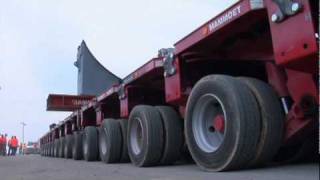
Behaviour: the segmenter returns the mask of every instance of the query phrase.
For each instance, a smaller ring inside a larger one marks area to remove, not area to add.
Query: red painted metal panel
[[[73,111],[81,108],[81,106],[88,103],[94,96],[83,96],[69,95],[51,94],[48,96],[47,103],[47,110],[50,111]]]
[[[284,69],[276,65],[272,62],[267,62],[265,66],[266,66],[268,81],[270,85],[274,88],[277,93],[279,97],[284,97],[289,96],[288,88],[286,84],[287,78],[286,74]]]
[[[104,100],[113,94],[118,92],[119,88],[119,85],[115,85],[117,86],[114,86],[105,92],[101,94],[101,95],[97,97],[97,101],[100,102],[103,100]]]
[[[215,17],[194,31],[184,38],[179,41],[175,44],[175,48],[176,54],[179,54],[184,51],[196,44],[212,35],[217,31],[221,29],[225,26],[231,23],[242,16],[251,11],[254,9],[250,4],[250,1],[246,0],[243,0],[238,2]]]
[[[303,8],[298,14],[289,17],[283,21],[278,23],[275,23],[270,20],[270,27],[271,29],[274,52],[275,59],[277,64],[281,65],[285,65],[298,70],[315,73],[317,70],[317,62],[318,46],[315,35],[316,31],[313,23],[309,0],[298,0],[294,1],[302,4]],[[271,20],[271,15],[278,11],[278,6],[274,2],[270,0],[266,0],[265,3],[267,7],[269,16]]]
[[[120,107],[121,105],[120,110],[120,116],[123,118],[127,118],[129,115],[129,108],[128,97],[125,98],[120,100]]]
[[[145,64],[129,75],[127,76],[123,79],[123,83],[126,85],[129,84],[134,81],[140,78],[146,74],[154,70],[163,66],[163,58],[153,58]]]
[[[291,70],[287,69],[286,71],[288,76],[288,80],[287,85],[291,96],[294,100],[296,102],[300,102],[302,98],[303,97],[307,95],[311,96],[315,98],[317,102],[319,101],[318,98],[318,91],[317,86],[312,74],[306,73],[299,71]]]
[[[86,103],[86,104],[81,107],[81,111],[85,111],[89,109],[94,108],[97,102],[97,100],[98,99],[94,98],[92,99]]]
[[[96,123],[98,126],[101,125],[102,121],[103,123],[104,115],[100,108],[98,109],[100,110],[96,110]]]
[[[65,135],[72,134],[72,123],[70,121],[67,121],[66,123],[65,121],[64,132]]]
[[[176,74],[172,75],[174,76],[165,77],[165,86],[166,102],[171,103],[173,103],[181,99],[182,97],[182,91],[180,66],[180,62],[178,58],[174,61],[174,65],[176,69]]]
[[[291,112],[288,114],[287,119],[285,123],[285,127],[284,142],[285,144],[289,144],[298,138],[306,134],[308,134],[308,130],[309,132],[314,128],[316,120],[312,118],[308,118],[304,117],[303,112],[302,112],[300,107],[296,105],[294,105]]]
[[[287,87],[288,85],[289,92],[291,96],[295,103],[289,112],[286,123],[285,140],[286,143],[291,141],[295,137],[304,132],[309,131],[313,128],[315,121],[318,121],[317,113],[311,111],[318,110],[319,100],[319,95],[318,86],[313,78],[312,74],[299,71],[291,70],[287,69],[286,71],[288,76]],[[308,115],[310,112],[314,114]]]
[[[163,67],[163,58],[153,58],[145,64],[129,75],[125,78],[124,78],[123,82],[125,97],[120,99],[120,115],[122,118],[126,118],[129,116],[130,110],[130,103],[128,97],[128,88],[130,88],[130,85],[136,81],[137,80],[141,80],[147,76],[151,75],[149,74],[153,72],[154,72],[158,69]]]

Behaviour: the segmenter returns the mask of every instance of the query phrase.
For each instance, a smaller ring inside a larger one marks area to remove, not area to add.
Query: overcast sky
[[[8,133],[9,136],[16,135],[21,138],[22,130],[21,121],[27,123],[25,137],[26,141],[38,140],[48,129],[49,124],[62,120],[70,113],[56,112],[46,112],[46,98],[49,93],[57,93],[76,94],[77,71],[73,64],[76,59],[77,47],[81,41],[85,40],[89,48],[98,60],[108,69],[122,78],[157,54],[158,49],[171,46],[180,39],[236,1],[237,0],[164,0],[158,1],[152,0],[103,0],[99,1],[61,0],[0,0],[0,133]]]

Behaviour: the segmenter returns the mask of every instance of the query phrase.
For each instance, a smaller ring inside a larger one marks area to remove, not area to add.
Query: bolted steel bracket
[[[168,49],[162,48],[164,49],[160,49],[158,53],[158,57],[163,57],[164,59],[163,63],[164,71],[164,76],[167,77],[174,75],[176,73],[176,69],[174,65],[175,57],[174,53],[175,49],[173,48],[166,48]]]
[[[297,2],[293,2],[292,0],[271,0],[275,3],[276,3],[279,9],[278,11],[272,14],[271,18],[272,22],[277,23],[281,22],[282,21],[287,17],[292,16],[298,13],[302,8],[302,4]]]
[[[49,127],[50,130],[54,129],[56,126],[56,124],[54,123],[52,124],[50,124]]]

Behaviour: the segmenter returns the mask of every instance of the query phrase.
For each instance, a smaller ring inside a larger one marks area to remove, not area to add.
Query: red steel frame
[[[81,108],[84,105],[94,98],[94,96],[81,96],[67,95],[55,94],[51,94],[48,96],[47,103],[47,110],[50,111],[74,111]]]
[[[212,19],[175,44],[175,60],[173,64],[177,71],[171,76],[164,76],[163,57],[154,58],[126,77],[121,84],[117,84],[73,113],[64,121],[58,125],[41,139],[41,144],[45,144],[67,134],[80,130],[89,125],[99,126],[104,118],[128,118],[131,110],[136,104],[147,104],[154,105],[165,104],[175,107],[183,118],[187,99],[192,87],[198,79],[210,73],[215,74],[221,73],[238,76],[251,76],[268,82],[278,93],[280,99],[291,98],[293,103],[288,106],[284,144],[296,141],[298,138],[305,137],[315,126],[317,114],[310,115],[310,110],[317,109],[319,103],[318,64],[317,60],[319,44],[314,34],[319,33],[316,25],[309,0],[296,0],[304,7],[299,13],[280,23],[272,23],[271,18],[272,14],[279,8],[272,0],[257,1],[247,0],[241,0]],[[223,20],[225,16],[229,17]]]

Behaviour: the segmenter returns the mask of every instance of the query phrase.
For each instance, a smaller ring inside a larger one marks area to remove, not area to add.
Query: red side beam
[[[86,96],[68,95],[54,94],[50,94],[47,99],[47,111],[74,111],[81,108],[81,106],[85,105],[86,104],[96,96]]]

